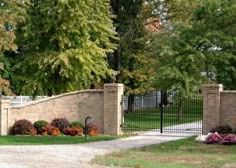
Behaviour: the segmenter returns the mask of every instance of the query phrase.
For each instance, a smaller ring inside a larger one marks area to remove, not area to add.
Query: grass
[[[228,146],[224,145],[209,145],[195,142],[193,137],[190,138],[176,141],[175,141],[154,145],[149,146],[120,152],[116,152],[105,156],[100,156],[95,159],[95,162],[102,165],[113,166],[127,167],[134,168],[236,168],[236,145],[232,145]]]
[[[174,104],[168,106],[163,108],[163,127],[179,124],[202,120],[202,100],[196,99],[198,100],[187,100],[183,101],[182,116],[178,118],[178,111],[179,105],[178,103]],[[143,131],[151,129],[156,129],[160,128],[160,108],[153,108],[151,109],[141,109],[137,110],[132,113],[125,114],[124,119],[124,123],[123,130],[128,132],[129,131]]]
[[[104,141],[116,139],[122,137],[120,136],[111,136],[102,135],[98,136],[90,137],[87,139],[84,138],[86,137],[73,136],[75,137],[67,136],[0,136],[0,145],[38,145],[57,144],[75,144],[91,142],[98,141]]]

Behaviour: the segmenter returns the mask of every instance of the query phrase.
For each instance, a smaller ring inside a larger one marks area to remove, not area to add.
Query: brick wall
[[[79,121],[83,123],[87,116],[92,116],[94,123],[98,125],[101,129],[103,133],[108,134],[121,134],[120,126],[122,121],[121,114],[122,116],[121,104],[123,92],[123,84],[105,84],[104,89],[98,90],[88,90],[72,92],[48,98],[39,100],[35,102],[20,106],[16,107],[10,107],[8,102],[8,108],[6,113],[6,108],[0,110],[0,116],[3,115],[0,119],[0,129],[1,130],[0,135],[6,134],[6,129],[13,125],[16,120],[22,119],[26,119],[32,122],[39,120],[45,120],[50,123],[53,119],[61,117],[66,118],[70,121]],[[6,101],[1,100],[2,104],[5,106]],[[107,125],[110,127],[107,130]]]
[[[24,118],[34,122],[38,120],[45,120],[49,122],[56,118],[66,118],[70,121],[79,121],[83,123],[86,116],[93,116],[97,124],[101,127],[103,124],[103,91],[96,90],[92,91],[81,91],[69,93],[53,97],[40,100],[34,103],[27,104],[23,106],[15,107],[10,108],[11,116],[9,120],[11,126],[15,121]]]
[[[213,85],[204,85],[203,88],[203,133],[205,134],[209,132],[212,128],[219,126],[225,125],[229,125],[233,128],[236,128],[236,91],[224,91],[223,89],[223,85],[219,84],[215,84]]]
[[[236,91],[222,91],[220,95],[221,96],[220,113],[220,125],[227,125],[227,124],[231,126],[232,128],[236,128]]]

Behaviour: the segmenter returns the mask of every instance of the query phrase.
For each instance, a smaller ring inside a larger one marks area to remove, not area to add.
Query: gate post
[[[8,135],[9,123],[10,107],[10,100],[5,100],[1,98],[0,99],[0,135]]]
[[[124,87],[123,84],[111,83],[113,84],[104,84],[104,134],[115,135],[119,135],[122,133],[121,128],[122,123],[123,119],[123,116],[122,99]]]
[[[203,125],[202,131],[203,129],[203,134],[207,134],[213,128],[219,126],[220,122],[220,92],[223,91],[223,85],[221,84],[210,84],[206,85],[203,85],[202,94],[203,92],[203,122],[202,127]]]

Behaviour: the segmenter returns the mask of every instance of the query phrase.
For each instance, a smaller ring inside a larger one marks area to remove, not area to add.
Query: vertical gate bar
[[[140,111],[138,103],[139,105],[139,97],[136,97],[135,95],[134,101],[135,99],[135,103],[132,105],[134,105],[133,110],[134,115],[137,115],[137,117],[135,117],[135,121],[136,121],[135,125],[137,133],[140,129],[139,127],[140,125],[139,126],[140,116],[141,118]]]
[[[193,110],[191,110],[195,113],[193,113],[194,117],[193,116],[194,120],[192,121],[197,121],[198,109],[197,108],[198,104],[197,100],[197,96],[193,96]],[[198,124],[196,124],[198,123],[194,124],[194,128],[197,128]],[[193,131],[194,131],[194,130],[193,129]]]
[[[201,116],[201,124],[200,122],[201,126],[201,134],[203,134],[203,95],[201,95],[201,114],[200,112]]]
[[[162,135],[163,131],[163,92],[161,89],[161,96],[160,109],[160,132]]]

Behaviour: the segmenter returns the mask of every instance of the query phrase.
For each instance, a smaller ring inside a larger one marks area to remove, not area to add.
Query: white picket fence
[[[136,109],[151,108],[155,108],[159,107],[159,104],[161,100],[161,95],[160,91],[155,91],[147,95],[143,96],[135,96],[134,101],[134,105],[133,103],[134,107],[132,108]],[[128,96],[124,96],[123,101],[123,110],[128,110]]]
[[[149,94],[142,96],[135,96],[134,101],[133,107],[135,111],[137,109],[152,108],[158,108],[160,103],[161,103],[161,92],[159,91],[154,91]],[[128,110],[128,96],[124,96],[123,101],[123,110]],[[173,103],[173,99],[174,93],[169,95],[168,96],[168,101],[169,103]]]
[[[30,102],[39,100],[40,99],[47,98],[47,96],[38,96],[34,98],[31,96],[3,96],[4,99],[9,99],[11,104],[11,106],[15,106],[25,104]]]

